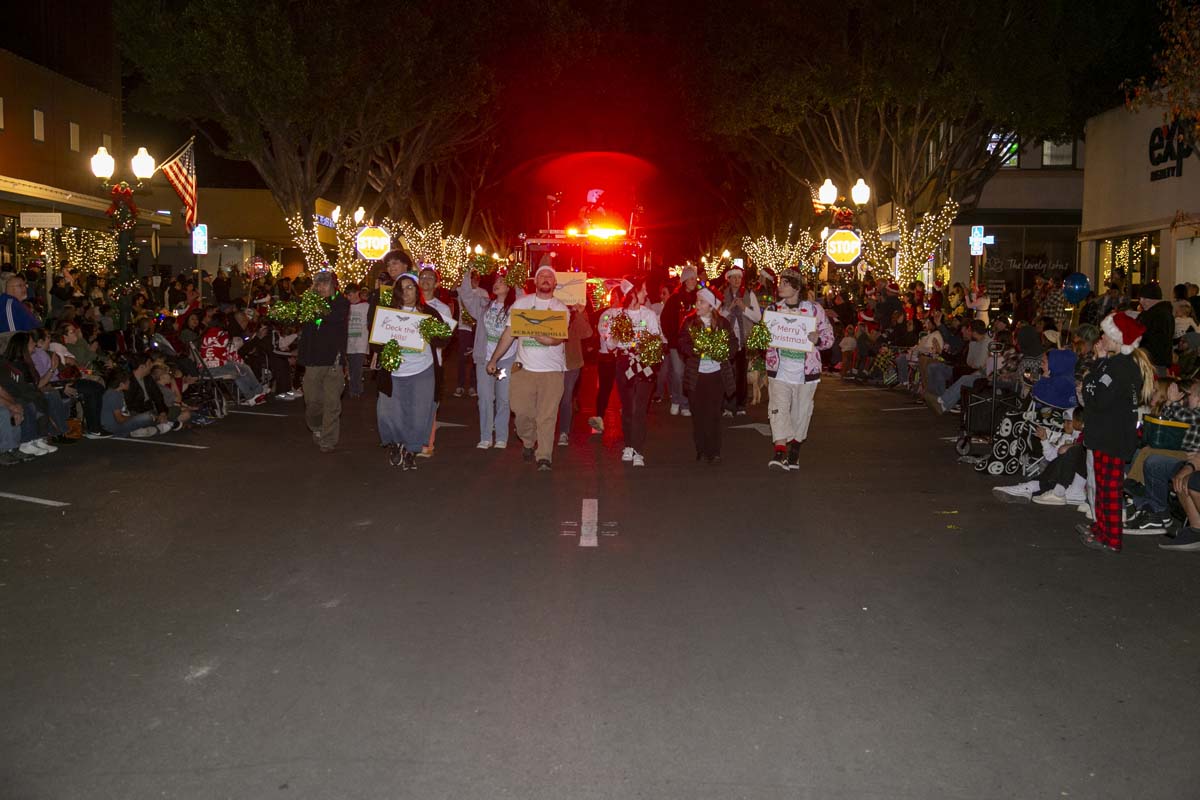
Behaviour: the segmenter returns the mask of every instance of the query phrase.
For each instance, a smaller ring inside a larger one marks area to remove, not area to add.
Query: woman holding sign
[[[481,439],[476,447],[482,449],[507,447],[510,420],[509,381],[497,379],[487,373],[487,363],[495,353],[500,339],[508,325],[510,309],[516,299],[516,289],[511,289],[500,274],[494,277],[491,296],[481,295],[472,288],[471,271],[466,271],[458,291],[459,303],[476,321],[472,351],[475,364]],[[515,341],[498,359],[497,364],[507,375],[511,373],[516,354]]]
[[[400,275],[390,292],[381,291],[378,306],[374,311],[371,329],[371,344],[384,345],[379,356],[377,411],[377,425],[383,446],[387,447],[390,463],[406,470],[417,470],[416,455],[428,442],[432,426],[439,371],[437,347],[445,347],[449,337],[425,339],[422,335],[420,323],[426,316],[443,323],[440,314],[422,300],[417,276],[409,272]],[[392,340],[400,344],[399,348],[391,345]]]
[[[823,308],[811,300],[800,300],[804,282],[795,270],[787,270],[780,277],[778,301],[768,306],[764,321],[771,335],[771,347],[767,350],[765,359],[768,376],[769,400],[768,412],[774,446],[773,456],[769,463],[769,468],[783,471],[798,470],[800,445],[806,439],[814,405],[814,396],[821,376],[822,364],[820,351],[833,347],[834,333]]]

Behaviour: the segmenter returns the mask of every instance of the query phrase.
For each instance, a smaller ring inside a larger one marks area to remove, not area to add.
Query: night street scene
[[[1200,798],[1200,21],[1200,0],[858,0],[821,4],[760,0],[582,3],[565,0],[37,0],[4,5],[0,60],[0,800],[626,800],[1186,800]]]

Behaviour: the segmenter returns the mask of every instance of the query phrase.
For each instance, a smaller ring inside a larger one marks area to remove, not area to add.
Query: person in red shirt
[[[200,349],[201,358],[210,373],[217,378],[232,378],[237,385],[242,398],[242,405],[259,405],[265,402],[266,394],[261,384],[250,369],[242,361],[237,352],[243,343],[243,339],[230,336],[226,328],[226,319],[224,313],[219,312],[213,315],[211,322],[201,338]]]

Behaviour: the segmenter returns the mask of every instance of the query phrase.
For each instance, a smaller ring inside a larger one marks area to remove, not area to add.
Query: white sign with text
[[[762,320],[771,334],[770,347],[803,352],[813,351],[814,345],[808,335],[815,331],[817,321],[814,316],[798,313],[785,313],[774,311],[766,311]]]
[[[369,340],[371,344],[382,345],[394,340],[398,342],[403,349],[419,352],[425,348],[425,342],[419,331],[420,322],[429,315],[401,311],[380,306],[377,308],[370,332]]]

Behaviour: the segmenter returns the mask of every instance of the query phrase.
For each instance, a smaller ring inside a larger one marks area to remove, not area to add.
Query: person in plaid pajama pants
[[[1083,381],[1082,398],[1087,416],[1087,424],[1084,429],[1084,443],[1091,453],[1091,477],[1094,487],[1093,524],[1079,524],[1076,529],[1083,544],[1090,548],[1115,553],[1121,551],[1124,526],[1123,501],[1124,464],[1132,457],[1137,447],[1137,412],[1139,404],[1149,400],[1155,385],[1153,365],[1145,352],[1137,349],[1146,328],[1135,318],[1123,312],[1115,312],[1101,322],[1103,336],[1097,344],[1097,354],[1102,359]]]

